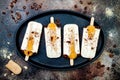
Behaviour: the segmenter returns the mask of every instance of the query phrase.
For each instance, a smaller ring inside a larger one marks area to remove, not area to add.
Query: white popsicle
[[[57,58],[61,56],[61,29],[62,28],[58,27],[57,26],[54,22],[54,17],[52,17],[50,18],[50,22],[47,27],[47,28],[44,29],[45,35],[46,49],[46,53],[48,58]]]
[[[98,44],[99,37],[100,31],[100,29],[95,28],[95,33],[94,33],[92,38],[90,39],[88,36],[88,28],[89,27],[83,29],[82,43],[81,50],[81,56],[85,58],[94,58],[95,57]],[[92,17],[91,19],[90,26],[94,26],[94,18]]]
[[[25,61],[27,61],[29,59],[29,56],[31,56],[32,55],[32,53],[37,53],[38,52],[39,44],[40,44],[40,37],[41,37],[41,33],[42,33],[42,27],[43,27],[41,23],[36,22],[32,21],[28,23],[27,29],[24,36],[23,41],[21,46],[21,50],[26,51],[26,53],[24,52],[25,53],[26,57],[25,57]],[[30,38],[33,42],[30,42]],[[31,47],[31,49],[28,48],[28,46]],[[31,55],[29,55],[29,52],[31,53]],[[28,53],[28,54],[27,53]],[[27,55],[26,55],[27,54]]]
[[[66,24],[64,27],[64,36],[63,40],[64,38],[63,44],[64,42],[63,47],[63,55],[67,55],[70,59],[70,65],[73,66],[74,64],[74,60],[76,56],[77,58],[77,54],[80,54],[80,50],[79,37],[78,26],[75,24]]]

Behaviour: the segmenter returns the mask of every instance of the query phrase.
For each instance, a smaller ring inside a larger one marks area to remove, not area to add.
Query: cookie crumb
[[[7,75],[7,73],[5,73],[4,76],[5,78]]]
[[[8,54],[7,58],[10,59],[10,56]]]
[[[11,75],[14,75],[14,73],[11,73]]]
[[[10,42],[7,42],[7,44],[10,44]]]
[[[26,66],[24,66],[24,69],[27,70],[29,68]]]

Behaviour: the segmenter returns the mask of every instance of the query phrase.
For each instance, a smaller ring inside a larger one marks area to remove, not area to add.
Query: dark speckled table
[[[120,31],[120,0],[0,0],[0,49],[0,80],[120,80],[120,35],[119,37]],[[34,15],[44,11],[50,10],[54,10],[57,9],[63,9],[76,11],[91,17],[92,16],[94,16],[97,22],[101,25],[103,30],[104,30],[106,42],[105,41],[105,46],[104,50],[102,54],[95,62],[88,65],[79,69],[72,70],[66,71],[58,71],[44,70],[36,67],[27,63],[16,54],[17,53],[15,45],[15,34],[19,24],[24,20],[25,20],[30,17],[34,14]],[[21,74],[20,75],[16,75],[10,72],[5,66],[5,64],[11,59],[20,65],[23,69]]]

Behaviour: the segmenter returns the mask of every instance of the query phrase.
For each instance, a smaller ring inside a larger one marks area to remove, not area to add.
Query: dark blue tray
[[[80,44],[81,42],[83,27],[84,27],[88,26],[90,21],[90,18],[84,15],[73,11],[63,10],[52,10],[54,11],[49,11],[41,13],[37,15],[33,16],[27,20],[25,21],[20,25],[18,30],[16,34],[16,48],[17,46],[19,56],[22,56],[23,60],[25,56],[24,54],[20,49],[22,42],[26,29],[27,25],[29,21],[34,21],[42,23],[44,26],[45,28],[48,25],[50,17],[53,16],[55,19],[59,27],[61,27],[62,31],[62,34],[63,32],[63,27],[65,24],[74,23],[72,24],[77,24],[79,27],[79,32]],[[96,60],[101,54],[103,50],[104,46],[104,35],[103,31],[99,25],[95,22],[95,26],[96,26],[101,29],[100,35],[99,39],[98,44],[96,55],[93,59],[87,59],[80,56],[75,59],[74,66],[70,66],[69,61],[69,59],[67,59],[62,56],[59,58],[53,59],[47,58],[46,54],[45,39],[44,34],[44,30],[42,30],[42,34],[40,43],[38,52],[35,56],[34,54],[32,57],[31,56],[28,62],[33,64],[34,65],[38,67],[49,69],[60,70],[65,70],[79,68],[88,64]],[[63,55],[63,50],[61,45],[62,53]],[[63,39],[63,34],[62,35],[61,33],[62,37]],[[63,42],[63,40],[61,41]],[[61,44],[63,45],[63,43]]]

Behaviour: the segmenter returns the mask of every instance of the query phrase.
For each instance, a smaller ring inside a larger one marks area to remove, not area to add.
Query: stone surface
[[[71,0],[1,0],[0,3],[0,52],[0,80],[119,80],[120,78],[120,43],[120,35],[119,37],[120,31],[120,5],[120,1],[118,0]],[[15,36],[16,32],[19,27],[17,26],[24,20],[25,20],[31,16],[47,10],[54,10],[57,9],[63,9],[76,11],[91,17],[92,16],[94,16],[97,22],[101,25],[103,30],[104,30],[105,36],[105,40],[106,42],[103,54],[95,62],[80,69],[73,70],[67,71],[57,71],[45,70],[38,68],[35,67],[27,63],[17,55],[17,52],[15,42]],[[22,73],[20,75],[16,75],[12,74],[9,70],[5,68],[5,64],[9,61],[8,55],[10,58],[20,64],[23,69]],[[27,66],[27,69],[24,69],[24,66]],[[9,53],[10,54],[12,55],[10,57]]]

